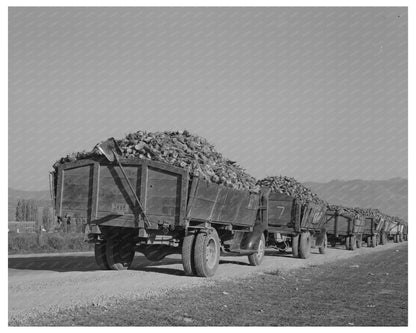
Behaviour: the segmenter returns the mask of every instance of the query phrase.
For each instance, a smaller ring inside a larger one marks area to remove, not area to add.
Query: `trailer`
[[[85,219],[89,226],[88,240],[95,244],[95,261],[101,269],[123,270],[130,267],[136,251],[142,253],[151,261],[159,261],[168,254],[181,253],[185,274],[205,277],[214,276],[219,263],[220,251],[241,255],[247,255],[251,265],[259,265],[263,259],[265,246],[265,237],[258,221],[259,195],[248,191],[231,189],[223,186],[205,181],[183,169],[158,162],[140,159],[117,159],[118,165],[102,156],[59,164],[54,175],[55,210],[58,219],[63,220],[76,216]]]
[[[403,225],[403,241],[407,241],[408,239],[408,225],[406,221]]]
[[[376,247],[380,242],[380,238],[384,233],[384,227],[385,221],[383,218],[372,216],[364,216],[364,221],[365,221],[363,233],[363,241],[366,242],[368,247]],[[384,240],[383,243],[384,245]]]
[[[388,221],[386,228],[386,233],[388,240],[392,240],[396,243],[401,242],[405,240],[407,240],[407,225],[404,223],[392,219]]]
[[[286,251],[288,247],[291,247],[293,256],[307,259],[310,255],[310,251],[311,247],[318,247],[321,254],[325,253],[327,246],[327,238],[324,226],[324,217],[327,206],[310,203],[308,204],[303,204],[297,199],[282,193],[272,191],[268,188],[263,187],[261,193],[258,222],[261,226],[259,230],[263,230],[266,238],[266,246],[278,248],[282,252]]]
[[[335,247],[337,243],[345,244],[346,250],[354,250],[361,247],[362,243],[364,227],[365,222],[363,216],[352,216],[343,211],[335,210],[331,209],[326,211],[325,217],[326,219],[325,223],[326,231],[328,236],[328,240],[332,247]]]

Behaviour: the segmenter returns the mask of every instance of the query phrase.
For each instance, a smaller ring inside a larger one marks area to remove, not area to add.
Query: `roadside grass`
[[[19,322],[10,322],[11,326],[245,326],[408,326],[408,254],[406,245],[399,248],[377,252],[340,261],[323,266],[312,266],[283,273],[278,271],[260,274],[253,277],[231,281],[220,281],[211,286],[172,291],[166,295],[151,299],[126,300],[120,299],[114,304],[78,307],[70,310],[61,310],[55,314],[49,314]]]
[[[86,242],[84,242],[84,234],[76,233],[22,233],[8,232],[8,254],[40,253],[72,252],[81,251],[88,251],[93,250],[93,245]]]

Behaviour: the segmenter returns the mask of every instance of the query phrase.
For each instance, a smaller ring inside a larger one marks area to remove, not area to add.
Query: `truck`
[[[384,225],[385,219],[382,218],[377,216],[364,216],[364,221],[365,221],[363,233],[363,241],[365,241],[366,242],[368,247],[375,247],[380,243],[380,239],[383,240],[382,236],[384,233]],[[383,243],[384,245],[384,240]]]
[[[359,215],[353,216],[342,210],[336,209],[328,209],[325,215],[326,219],[325,224],[328,240],[332,247],[336,246],[338,242],[345,245],[347,250],[354,250],[362,246],[362,242],[364,227],[365,222],[363,217]]]
[[[131,266],[135,252],[142,252],[150,261],[159,261],[169,254],[181,253],[185,274],[206,277],[214,275],[219,263],[220,250],[231,253],[248,256],[250,264],[259,266],[264,255],[264,237],[255,227],[259,203],[259,194],[229,188],[203,180],[183,169],[155,161],[136,159],[120,159],[120,167],[102,157],[98,157],[63,163],[58,166],[54,175],[55,212],[59,221],[73,217],[85,219],[89,226],[88,240],[95,244],[95,259],[98,266],[102,269],[124,270]]]
[[[392,240],[396,243],[401,242],[406,238],[407,240],[407,225],[399,221],[397,221],[393,219],[389,219],[386,223],[386,237],[391,240]]]
[[[292,249],[292,256],[305,259],[309,257],[311,247],[318,247],[321,254],[325,253],[327,246],[327,238],[325,229],[323,226],[326,206],[310,202],[308,203],[303,203],[298,199],[280,192],[273,191],[269,188],[263,187],[260,192],[261,196],[259,209],[258,228],[264,231],[267,247],[276,247],[282,252],[286,251],[290,246]]]

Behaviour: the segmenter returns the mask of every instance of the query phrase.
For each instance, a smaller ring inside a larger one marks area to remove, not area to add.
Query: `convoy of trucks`
[[[404,236],[404,225],[371,217],[353,218],[328,209],[324,204],[302,203],[297,199],[264,187],[258,193],[230,188],[203,180],[184,169],[159,162],[141,159],[122,159],[105,155],[59,164],[54,177],[55,212],[59,219],[71,216],[86,219],[90,229],[87,239],[95,244],[95,259],[101,269],[123,270],[129,268],[136,252],[143,253],[150,261],[158,261],[171,254],[180,253],[185,274],[206,277],[213,276],[217,269],[221,253],[247,256],[250,265],[260,265],[268,248],[276,248],[283,252],[291,246],[293,257],[309,258],[311,246],[318,247],[321,254],[325,253],[328,242],[334,247],[339,241],[352,251],[365,240],[370,248],[376,246],[381,238],[384,244],[388,236],[398,242],[408,238]]]

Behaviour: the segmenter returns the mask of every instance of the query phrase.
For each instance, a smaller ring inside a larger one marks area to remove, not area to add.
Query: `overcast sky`
[[[207,138],[225,156],[236,161],[255,177],[271,175],[288,175],[303,181],[328,181],[334,179],[385,179],[395,177],[407,177],[407,77],[408,17],[406,8],[9,8],[9,186],[18,189],[34,190],[48,188],[48,173],[55,161],[70,152],[90,149],[98,142],[112,136],[119,138],[130,132],[140,130],[156,131],[184,129]]]

